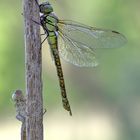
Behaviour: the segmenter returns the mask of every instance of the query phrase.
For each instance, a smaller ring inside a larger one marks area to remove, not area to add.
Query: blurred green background
[[[73,117],[69,117],[68,113],[62,108],[61,102],[60,91],[56,74],[56,70],[49,52],[48,44],[44,42],[42,51],[43,53],[43,86],[44,108],[48,109],[44,119],[44,125],[45,129],[44,131],[45,139],[58,140],[58,139],[65,140],[140,140],[140,59],[140,20],[139,16],[140,10],[140,1],[136,0],[75,0],[52,0],[51,3],[54,7],[55,13],[62,19],[68,19],[73,20],[92,26],[116,30],[124,34],[128,41],[124,47],[115,49],[108,49],[100,51],[97,55],[100,65],[95,68],[79,68],[62,61],[63,68],[68,96],[70,101],[73,113]],[[11,99],[11,94],[17,89],[21,89],[25,92],[24,41],[24,26],[22,12],[22,6],[21,1],[0,0],[0,5],[0,140],[20,139],[20,123],[15,118],[15,111],[14,104]]]

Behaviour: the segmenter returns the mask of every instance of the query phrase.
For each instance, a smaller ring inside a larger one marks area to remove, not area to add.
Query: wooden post
[[[27,114],[26,119],[26,139],[29,140],[43,140],[43,108],[42,89],[42,81],[41,76],[42,72],[41,47],[40,30],[40,26],[36,23],[34,21],[40,22],[39,9],[38,5],[36,4],[35,0],[24,0],[23,3],[23,12],[25,27],[25,53],[26,77],[26,99],[27,97],[26,106],[27,104],[26,109]]]

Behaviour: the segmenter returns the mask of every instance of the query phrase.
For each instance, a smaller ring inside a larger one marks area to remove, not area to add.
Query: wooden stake
[[[35,1],[36,0],[24,0],[23,3],[23,12],[25,27],[25,58],[26,74],[26,100],[27,98],[26,105],[26,110],[27,114],[26,119],[26,139],[29,140],[43,140],[43,108],[42,89],[42,80],[41,76],[42,72],[41,48],[40,29],[39,25],[32,21],[34,20],[40,22],[39,19],[40,19],[39,14],[39,8]]]

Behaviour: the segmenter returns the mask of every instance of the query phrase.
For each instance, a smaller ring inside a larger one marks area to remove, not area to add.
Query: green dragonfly
[[[72,115],[72,114],[69,102],[67,98],[63,73],[60,60],[60,56],[65,60],[68,62],[80,67],[94,67],[98,65],[97,61],[96,60],[96,49],[105,48],[114,48],[122,46],[125,44],[126,40],[125,36],[120,33],[119,32],[110,30],[87,26],[80,23],[68,20],[61,20],[53,13],[53,9],[51,5],[48,1],[44,2],[39,5],[37,0],[35,0],[39,7],[40,13],[42,14],[40,17],[40,25],[43,27],[46,37],[43,41],[43,42],[47,39],[49,45],[51,49],[52,55],[54,59],[57,71],[57,75],[58,75],[61,92],[62,98],[63,107]]]

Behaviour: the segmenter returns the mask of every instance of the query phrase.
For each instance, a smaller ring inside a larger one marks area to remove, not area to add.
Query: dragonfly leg
[[[32,19],[33,22],[41,26],[41,23],[38,22]]]
[[[46,35],[46,32],[42,33],[44,34],[40,34],[41,36]]]
[[[41,43],[41,45],[44,43],[48,36],[46,36]]]
[[[45,108],[43,114],[44,116],[47,111]]]
[[[35,0],[36,3],[39,7],[39,4],[37,0]]]
[[[47,34],[46,35],[46,36],[41,43],[41,45],[44,43],[47,38],[49,34],[50,33],[46,30],[44,34],[40,34],[43,35]]]

